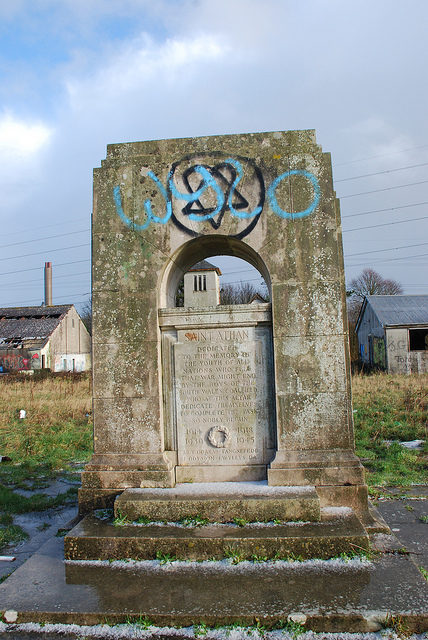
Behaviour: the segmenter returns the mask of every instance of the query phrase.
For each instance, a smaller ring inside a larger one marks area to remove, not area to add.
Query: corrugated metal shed
[[[380,322],[384,326],[428,325],[428,295],[368,295],[367,300],[374,311]]]
[[[25,341],[47,339],[58,325],[66,313],[71,309],[72,305],[56,305],[47,307],[42,306],[34,307],[0,308],[0,346],[4,347],[12,343],[17,346]]]

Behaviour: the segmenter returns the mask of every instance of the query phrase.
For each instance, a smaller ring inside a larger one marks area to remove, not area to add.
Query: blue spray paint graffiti
[[[268,188],[267,193],[269,203],[274,213],[283,218],[292,219],[297,219],[305,217],[311,214],[319,204],[321,193],[320,187],[317,178],[311,173],[304,170],[292,170],[284,173],[277,177]],[[280,183],[286,178],[295,175],[299,175],[308,179],[312,184],[314,192],[314,197],[312,202],[305,210],[295,213],[284,211],[278,204],[276,196],[276,190]]]
[[[254,207],[253,211],[238,210],[238,206],[241,208],[249,204],[236,189],[243,178],[243,168],[241,162],[233,158],[227,158],[222,164],[212,167],[201,165],[195,165],[186,171],[201,175],[201,181],[196,191],[192,190],[187,179],[185,183],[189,191],[188,193],[180,192],[175,185],[172,171],[168,172],[166,187],[152,171],[148,171],[147,175],[154,183],[165,201],[165,214],[157,217],[153,212],[151,201],[147,198],[144,202],[144,209],[147,217],[144,224],[136,224],[126,216],[123,209],[120,185],[114,188],[113,193],[117,214],[128,227],[138,231],[143,231],[152,223],[166,224],[172,216],[172,197],[187,202],[186,210],[189,219],[196,222],[211,221],[220,213],[219,222],[215,229],[221,224],[221,220],[225,210],[229,210],[232,216],[242,219],[252,219],[259,215],[264,207],[262,203]],[[314,174],[305,170],[290,170],[276,177],[268,188],[266,193],[269,206],[275,214],[284,219],[301,219],[313,213],[320,201],[321,191],[319,183]],[[283,180],[292,176],[301,176],[310,181],[314,193],[312,202],[306,209],[298,212],[287,212],[279,206],[276,194],[277,189]],[[216,199],[216,206],[209,208],[200,206],[196,213],[189,210],[189,204],[200,203],[200,199],[208,189],[212,189]],[[229,167],[232,177],[229,183],[219,169]],[[234,196],[239,196],[241,201],[239,205],[233,203]],[[227,186],[228,193],[223,192]]]
[[[147,176],[153,180],[165,200],[166,206],[165,216],[161,217],[153,215],[152,206],[150,200],[146,199],[144,203],[144,207],[147,218],[145,223],[141,225],[135,223],[126,216],[123,210],[122,200],[119,186],[114,187],[113,194],[117,213],[124,223],[130,228],[137,231],[145,230],[150,224],[152,222],[163,224],[167,223],[171,217],[172,213],[172,204],[167,191],[164,186],[153,172],[149,170]]]
[[[212,218],[220,212],[224,204],[224,196],[223,192],[215,179],[208,170],[207,168],[198,165],[194,167],[194,171],[200,174],[203,179],[202,186],[194,192],[190,193],[180,193],[175,186],[172,176],[169,179],[169,186],[173,195],[178,199],[182,199],[189,203],[196,202],[210,186],[214,190],[217,200],[217,206],[213,211],[205,215],[189,214],[189,219],[199,221],[203,221]]]

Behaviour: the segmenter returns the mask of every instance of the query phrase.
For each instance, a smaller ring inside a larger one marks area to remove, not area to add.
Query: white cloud
[[[29,122],[21,120],[9,113],[5,112],[0,117],[0,154],[9,161],[15,159],[19,160],[26,159],[30,159],[49,143],[53,130],[45,124],[38,122]]]
[[[179,85],[185,76],[187,80],[192,71],[205,63],[225,57],[229,51],[227,45],[218,38],[209,35],[186,39],[169,39],[161,44],[155,43],[145,35],[140,39],[123,48],[121,52],[117,53],[98,70],[93,76],[68,79],[66,86],[73,108],[78,110],[86,103],[95,97],[105,104],[105,99],[103,95],[115,96],[120,99],[124,98],[124,92],[134,93],[139,91],[149,82],[155,82],[158,86],[162,81]]]
[[[381,116],[373,116],[357,121],[350,127],[343,129],[342,133],[349,141],[349,146],[353,148],[357,158],[364,157],[371,161],[370,168],[373,172],[378,167],[384,169],[401,166],[412,161],[412,148],[417,147],[417,140],[394,127],[392,123],[380,117]]]

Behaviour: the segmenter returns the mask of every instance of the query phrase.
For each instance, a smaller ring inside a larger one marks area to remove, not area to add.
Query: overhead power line
[[[402,167],[375,172],[367,174],[345,178],[339,179],[334,181],[335,183],[352,180],[379,175],[410,169],[416,168],[428,165],[428,162],[418,164],[406,166],[407,167]]]
[[[39,297],[40,298],[27,299],[24,301],[12,302],[4,303],[3,307],[4,306],[11,305],[15,306],[22,305],[29,305],[29,303],[37,303],[37,301],[41,298]],[[81,292],[72,294],[68,295],[60,296],[59,297],[55,296],[55,299],[58,300],[70,299],[73,295],[80,295],[78,296],[90,295],[90,292]],[[36,304],[35,306],[40,306]],[[83,301],[78,301],[81,302],[85,302]]]
[[[385,249],[374,250],[356,253],[350,254],[346,254],[346,258],[362,255],[369,254],[384,252],[403,249],[428,245],[428,242],[424,242],[426,243],[423,243],[407,245]]]
[[[17,242],[0,246],[0,249],[9,247],[16,246],[23,244],[32,243],[44,240],[62,237],[86,232],[90,232],[89,228],[84,230],[76,231],[50,236],[34,239]]]
[[[373,262],[370,263],[372,264],[376,264],[393,261],[407,260],[415,258],[423,257],[428,256],[428,253],[424,253],[420,254],[391,258],[387,258]],[[347,265],[353,267],[358,266],[362,266],[367,265],[367,262],[363,263],[359,263],[357,264]]]
[[[42,270],[44,268],[42,267],[34,267],[32,268],[24,269],[7,272],[0,273],[0,276],[4,275],[8,275],[12,274],[25,272],[38,270]],[[76,261],[72,261],[64,263],[60,263],[53,265],[56,267],[86,262],[90,262],[90,258],[86,259]]]
[[[66,247],[55,249],[47,249],[43,251],[28,254],[24,254],[17,256],[0,258],[0,261],[10,260],[15,259],[45,254],[55,252],[67,250],[81,247],[90,246],[90,243],[83,243],[85,244],[74,245]]]
[[[428,201],[421,202],[403,205],[396,207],[390,207],[383,209],[372,210],[364,212],[355,213],[353,214],[349,214],[341,216],[343,218],[356,217],[370,214],[374,213],[391,211],[406,208],[410,208],[416,206],[428,205]]]
[[[385,157],[389,157],[396,154],[411,151],[428,147],[428,144],[418,146],[399,150],[391,152],[368,157],[349,161],[336,164],[333,165],[334,168],[339,166],[343,166],[360,162],[364,162],[368,160],[380,158]]]
[[[83,220],[90,221],[91,217],[91,213],[89,216],[85,216],[76,218],[70,221],[64,221],[52,224],[47,225],[43,224],[43,228],[46,229],[59,226],[64,227],[74,224],[79,223]],[[5,234],[2,233],[2,238],[6,238],[11,236],[22,235],[22,231],[16,231],[11,233]],[[28,233],[36,232],[40,232],[40,226],[36,227],[30,228],[25,227],[25,232]]]
[[[428,183],[428,180],[424,180],[422,181],[414,182],[401,185],[397,185],[380,189],[363,192],[352,194],[343,195],[339,196],[340,200],[353,197],[370,194],[393,190],[402,188],[412,186]]]
[[[86,272],[71,273],[58,275],[54,274],[54,279],[55,281],[61,278],[78,277],[76,276],[85,275],[90,276],[90,272],[88,271],[84,271]],[[26,285],[40,282],[40,278],[36,279],[35,279],[24,281],[13,282],[13,286]],[[9,287],[11,285],[5,285]],[[42,267],[39,268],[42,269]]]
[[[428,218],[428,216],[424,216],[422,217],[416,218],[398,221],[396,221],[385,223],[373,225],[356,228],[351,229],[343,230],[343,233],[345,233],[359,230],[376,228],[385,226],[389,226],[397,224],[422,220]]]

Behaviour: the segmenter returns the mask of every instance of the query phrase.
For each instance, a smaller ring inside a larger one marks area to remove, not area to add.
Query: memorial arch
[[[264,367],[256,366],[258,346],[245,351],[252,359],[246,366],[266,382],[274,395],[271,403],[264,394],[254,404],[270,404],[269,429],[274,431],[268,445],[255,442],[256,460],[238,459],[238,475],[221,470],[224,480],[253,478],[257,464],[263,468],[269,485],[314,486],[323,505],[348,504],[363,512],[367,507],[367,493],[361,465],[354,453],[344,274],[339,206],[333,188],[331,158],[316,142],[314,131],[289,131],[108,145],[107,157],[94,175],[93,252],[94,455],[83,474],[80,501],[81,511],[111,502],[126,487],[173,487],[177,481],[204,479],[203,473],[187,477],[183,470],[187,453],[181,444],[198,433],[179,434],[184,417],[181,399],[177,405],[177,370],[184,371],[184,362],[192,353],[191,341],[186,341],[186,314],[173,308],[177,283],[191,265],[217,252],[244,258],[261,272],[269,287],[271,298],[269,309],[243,310],[240,318],[253,327],[252,344],[256,344],[266,324],[272,323],[272,374],[261,373]],[[231,427],[216,420],[203,436],[205,446],[235,454]],[[200,467],[226,467],[226,453],[216,450],[213,457],[193,461]],[[221,307],[211,315],[224,324],[230,323]],[[200,315],[203,324],[211,313],[209,309]]]

